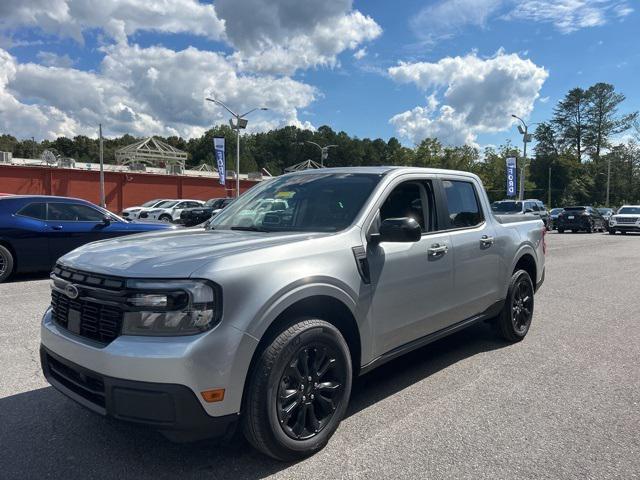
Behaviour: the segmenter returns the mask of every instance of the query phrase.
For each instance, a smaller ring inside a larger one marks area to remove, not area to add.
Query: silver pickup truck
[[[534,307],[534,294],[543,282],[545,270],[545,230],[543,222],[530,216],[495,217],[478,176],[466,172],[400,167],[365,167],[305,171],[280,176],[253,188],[202,228],[139,235],[88,244],[62,257],[51,274],[52,301],[41,323],[41,357],[44,374],[54,387],[94,412],[137,424],[151,425],[173,440],[231,434],[239,424],[250,443],[263,452],[282,461],[300,458],[320,450],[335,432],[348,406],[353,378],[403,354],[480,321],[490,321],[508,342],[522,341],[530,328]]]

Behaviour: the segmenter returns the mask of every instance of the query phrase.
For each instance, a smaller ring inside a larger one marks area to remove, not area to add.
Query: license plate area
[[[79,335],[81,327],[81,312],[73,309],[69,309],[67,317],[67,329],[72,332]]]
[[[569,216],[567,217],[570,221],[571,220],[575,219],[575,216]]]

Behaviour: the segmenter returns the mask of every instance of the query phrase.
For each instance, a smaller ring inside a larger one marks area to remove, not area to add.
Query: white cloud
[[[105,48],[106,55],[98,72],[86,72],[71,68],[48,67],[32,63],[20,64],[4,50],[0,51],[7,66],[0,88],[1,95],[0,109],[11,110],[13,116],[4,120],[3,131],[11,131],[22,136],[26,135],[25,122],[15,121],[17,111],[23,108],[33,116],[50,115],[46,129],[41,129],[43,119],[26,128],[36,136],[74,135],[82,132],[93,131],[98,123],[102,123],[109,134],[131,133],[135,135],[159,134],[191,136],[200,134],[214,123],[226,122],[228,114],[203,99],[208,95],[214,94],[242,112],[256,106],[266,105],[271,111],[250,116],[250,127],[269,128],[291,124],[305,126],[298,120],[298,109],[307,107],[316,97],[318,93],[315,88],[287,77],[244,75],[238,74],[231,63],[221,54],[190,48],[177,52],[163,47],[142,48],[125,44],[117,44]]]
[[[224,30],[224,23],[217,16],[213,5],[201,3],[197,0],[174,0],[161,2],[154,0],[102,0],[98,3],[94,0],[3,0],[0,4],[0,28],[9,31],[21,26],[36,26],[48,33],[64,37],[71,37],[80,42],[83,41],[82,32],[87,29],[100,28],[113,38],[122,41],[128,36],[140,30],[152,30],[171,33],[189,33],[216,39],[221,38]]]
[[[390,120],[400,135],[417,142],[426,137],[437,137],[446,143],[453,144],[465,143],[473,144],[478,133],[502,131],[513,124],[512,114],[525,117],[530,114],[548,73],[545,69],[534,64],[531,60],[522,58],[516,54],[509,54],[499,51],[493,58],[482,59],[474,53],[461,57],[445,57],[436,62],[403,63],[387,71],[395,82],[415,84],[421,90],[429,93],[426,107],[419,106],[394,116]],[[442,96],[442,101],[438,102],[437,95]]]
[[[227,39],[236,50],[234,58],[241,69],[276,74],[293,74],[296,70],[322,66],[335,67],[338,63],[337,56],[346,50],[356,50],[362,43],[373,40],[381,34],[382,29],[372,18],[352,9],[352,0],[328,0],[321,2],[309,0],[246,0],[242,2],[235,0],[218,0],[215,5],[220,17],[225,21]]]
[[[552,24],[562,33],[567,34],[585,28],[600,26],[609,22],[612,17],[622,18],[633,12],[627,1],[611,0],[529,0],[517,3],[519,4],[504,17],[508,19],[515,19]]]
[[[365,57],[366,57],[368,53],[366,47],[364,47],[359,49],[353,54],[353,55],[356,60],[360,60]]]
[[[37,57],[43,65],[55,67],[71,67],[75,62],[67,54],[59,55],[53,52],[41,51],[37,53]]]
[[[483,27],[489,18],[493,14],[503,5],[505,0],[441,0],[423,8],[411,19],[410,24],[412,29],[418,38],[429,43],[449,37],[461,32],[464,27],[470,26]]]
[[[518,20],[551,24],[562,33],[571,33],[581,29],[603,25],[615,19],[621,19],[633,13],[629,0],[440,0],[422,8],[410,21],[411,28],[419,39],[427,43],[432,43],[455,36],[468,27],[486,27],[490,21],[498,19],[507,20]]]

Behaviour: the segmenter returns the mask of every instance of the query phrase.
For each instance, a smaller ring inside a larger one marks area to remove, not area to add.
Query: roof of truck
[[[287,173],[286,175],[311,174],[316,174],[320,172],[325,173],[330,173],[377,174],[383,175],[391,172],[425,173],[438,174],[450,174],[463,175],[472,177],[476,177],[476,175],[469,172],[455,170],[451,170],[431,168],[416,167],[394,166],[359,166],[357,167],[341,167],[333,168],[311,169]]]

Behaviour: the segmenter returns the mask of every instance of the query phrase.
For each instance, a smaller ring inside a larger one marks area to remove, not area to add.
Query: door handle
[[[437,256],[441,254],[443,255],[447,253],[448,251],[448,246],[446,245],[434,244],[428,248],[428,252],[430,256]]]
[[[54,225],[50,227],[54,230],[62,230],[63,228],[63,226],[61,225]]]
[[[485,235],[483,235],[480,240],[482,246],[490,246],[494,244],[494,237]]]

